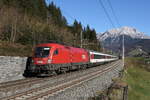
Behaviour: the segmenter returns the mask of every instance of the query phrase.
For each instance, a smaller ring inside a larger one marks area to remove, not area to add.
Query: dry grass
[[[8,42],[4,42],[0,41],[0,56],[31,56],[32,54],[32,47],[29,45],[23,46],[25,45],[17,44],[18,43],[12,44]]]

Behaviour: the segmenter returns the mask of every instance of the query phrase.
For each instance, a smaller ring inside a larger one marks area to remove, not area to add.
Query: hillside
[[[49,42],[50,41],[54,41],[63,43],[67,45],[73,46],[80,47],[80,36],[81,30],[83,33],[83,40],[87,41],[83,41],[85,45],[83,46],[84,48],[99,51],[100,49],[99,43],[96,37],[96,33],[95,29],[91,29],[89,25],[85,27],[83,27],[81,23],[76,20],[75,19],[73,25],[68,25],[67,23],[67,19],[62,15],[61,10],[59,7],[57,7],[52,1],[48,6],[45,2],[45,0],[1,0],[0,3],[0,42],[1,42],[0,46],[1,50],[0,51],[0,55],[14,55],[23,56],[30,55],[31,50],[36,44]],[[24,53],[24,50],[20,51],[16,48],[27,48],[29,52]],[[16,53],[17,54],[15,54],[9,49],[14,49]],[[4,53],[8,51],[10,53]],[[21,53],[17,53],[17,50],[19,52]],[[6,45],[7,43],[7,47],[5,47]],[[93,45],[90,44],[92,43]]]

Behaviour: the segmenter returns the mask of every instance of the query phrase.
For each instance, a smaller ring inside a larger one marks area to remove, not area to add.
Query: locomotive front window
[[[48,57],[49,56],[50,48],[51,47],[36,47],[35,50],[35,57]]]

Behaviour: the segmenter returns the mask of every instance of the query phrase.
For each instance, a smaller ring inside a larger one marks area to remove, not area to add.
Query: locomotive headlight
[[[52,60],[50,59],[48,59],[47,63],[51,63]]]
[[[34,60],[32,58],[31,62],[34,63]]]

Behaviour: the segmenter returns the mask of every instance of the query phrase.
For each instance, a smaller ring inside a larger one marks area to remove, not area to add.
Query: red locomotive
[[[60,44],[56,43],[43,43],[45,44],[40,44],[36,46],[34,51],[33,53],[33,57],[28,58],[27,63],[27,64],[26,68],[24,72],[24,76],[37,75],[49,75],[68,71],[77,69],[89,67],[95,65],[106,62],[112,61],[117,59],[117,57],[115,56],[104,54],[92,51],[89,51],[82,48],[77,48]]]

